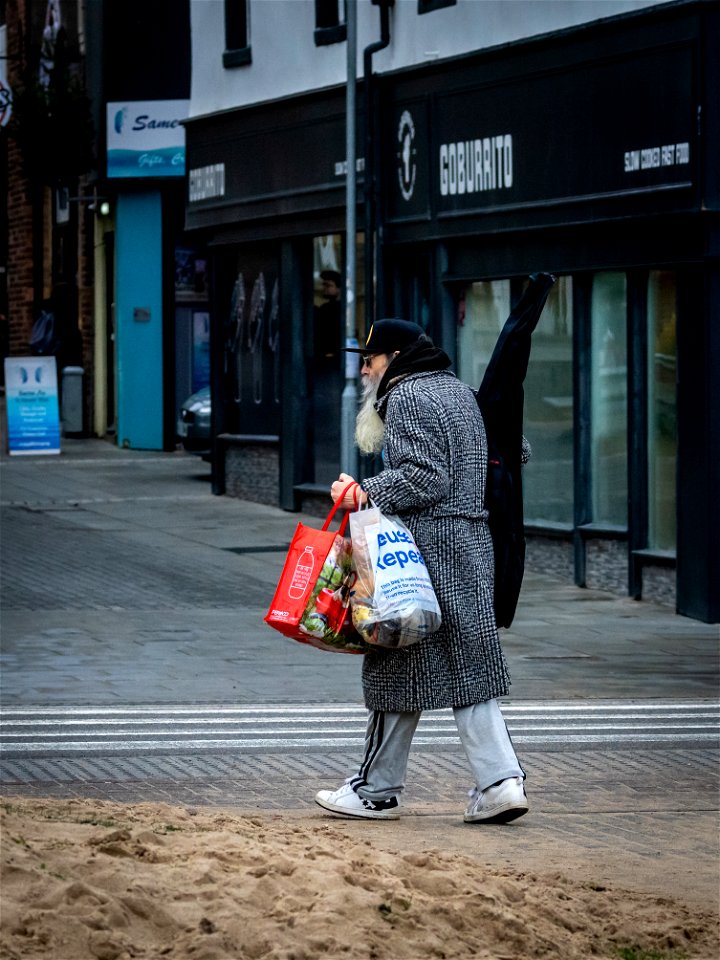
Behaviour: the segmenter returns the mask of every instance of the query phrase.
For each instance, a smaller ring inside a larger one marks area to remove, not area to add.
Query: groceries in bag
[[[375,507],[354,512],[350,516],[350,527],[353,544],[353,564],[357,577],[351,599],[352,619],[358,633],[367,643],[388,648],[403,647],[421,641],[437,631],[441,624],[441,613],[425,562],[408,528],[397,517],[387,516]]]
[[[337,533],[327,529],[342,500],[342,496],[332,509],[320,530],[298,523],[275,594],[264,621],[284,635],[323,650],[348,653],[364,653],[368,648],[354,628],[350,610],[350,594],[357,577],[352,567],[352,546],[350,540],[343,535],[348,521],[346,514]]]

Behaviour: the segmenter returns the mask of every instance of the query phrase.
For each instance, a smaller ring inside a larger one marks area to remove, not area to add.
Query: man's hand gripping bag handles
[[[364,653],[368,648],[353,627],[349,604],[350,595],[356,576],[352,567],[352,547],[350,539],[344,536],[349,516],[346,512],[337,532],[329,531],[329,526],[345,495],[354,485],[349,484],[331,510],[320,530],[298,523],[270,609],[264,619],[270,626],[289,637],[324,650],[349,653]]]

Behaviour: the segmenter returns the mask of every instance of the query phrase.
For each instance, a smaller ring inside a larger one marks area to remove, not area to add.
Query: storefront
[[[526,432],[535,452],[524,477],[530,561],[577,583],[677,604],[678,611],[711,622],[719,620],[720,518],[716,503],[720,430],[720,328],[717,321],[720,286],[718,66],[719,6],[714,3],[675,5],[380,78],[380,215],[382,312],[416,319],[453,356],[460,378],[478,385],[501,326],[529,273],[545,269],[559,277],[536,333],[526,386]],[[193,121],[187,126],[191,185],[186,224],[203,230],[214,246],[213,359],[217,432],[244,444],[242,496],[257,463],[276,480],[270,499],[291,510],[304,483],[324,482],[333,460],[334,387],[318,388],[320,354],[325,346],[313,308],[325,248],[340,253],[343,219],[343,90]],[[247,305],[234,354],[228,346],[241,276]],[[259,322],[254,288],[263,275],[266,307]],[[274,281],[279,285],[275,325],[271,323]],[[263,379],[258,393],[257,369],[276,371]]]
[[[186,224],[208,243],[211,284],[211,368],[215,446],[213,463],[215,490],[298,510],[306,495],[327,487],[340,470],[340,399],[344,382],[343,325],[345,190],[345,101],[343,89],[187,122],[189,190]],[[362,236],[359,241],[359,286],[362,291]],[[362,323],[363,293],[357,300],[358,324]]]
[[[151,5],[138,0],[126,0],[121,4],[90,4],[86,13],[88,84],[96,96],[94,123],[97,134],[97,174],[91,195],[94,224],[93,432],[99,436],[113,436],[120,447],[175,450],[178,414],[182,403],[191,393],[206,385],[209,377],[208,300],[204,250],[184,235],[185,136],[182,121],[187,116],[190,88],[190,29],[189,0],[160,0]]]

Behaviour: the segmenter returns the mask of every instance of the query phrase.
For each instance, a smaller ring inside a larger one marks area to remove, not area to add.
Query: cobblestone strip
[[[256,808],[264,806],[305,807],[322,784],[338,782],[356,769],[357,751],[293,755],[231,754],[136,757],[110,757],[7,760],[1,764],[0,790],[5,796],[60,797],[83,797],[123,801],[157,801]],[[582,805],[607,809],[648,807],[650,797],[664,808],[717,810],[720,785],[720,750],[678,749],[651,752],[619,750],[548,753],[529,751],[520,754],[533,789],[542,791],[546,802],[561,808],[568,803],[568,795],[583,795]],[[469,774],[462,750],[456,749],[442,752],[416,751],[410,756],[407,797],[436,803],[456,801],[469,786]],[[571,808],[578,809],[577,797]]]

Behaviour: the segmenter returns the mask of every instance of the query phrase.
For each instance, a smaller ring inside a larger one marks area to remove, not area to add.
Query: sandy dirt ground
[[[13,798],[0,802],[2,863],[0,959],[127,960],[138,957],[201,960],[310,960],[348,958],[355,960],[414,960],[439,958],[587,960],[592,957],[638,960],[720,957],[718,914],[711,906],[616,887],[557,870],[528,872],[497,865],[490,867],[449,847],[422,849],[403,833],[381,834],[390,824],[374,824],[372,833],[362,824],[313,813],[244,815],[225,810],[87,801],[29,800]]]

